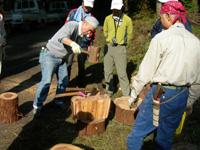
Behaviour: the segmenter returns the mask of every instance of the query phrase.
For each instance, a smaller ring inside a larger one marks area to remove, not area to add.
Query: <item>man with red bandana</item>
[[[158,34],[159,33],[163,31],[163,29],[160,18],[156,21],[156,22],[151,31],[151,36],[152,38]],[[191,24],[189,20],[186,18],[186,22],[184,23],[183,23],[185,27],[188,31],[192,32]],[[158,2],[162,4],[162,5],[167,2],[170,1],[179,1],[177,0],[158,0]]]
[[[129,106],[133,103],[144,86],[148,84],[152,85],[152,89],[148,91],[144,100],[140,106],[131,134],[128,135],[127,140],[127,146],[129,150],[138,150],[142,149],[143,139],[150,133],[157,129],[157,134],[155,139],[156,143],[156,150],[171,150],[172,140],[172,136],[175,130],[179,125],[182,115],[186,108],[187,104],[187,99],[196,99],[199,97],[200,83],[200,42],[198,38],[188,31],[187,31],[182,23],[186,22],[184,14],[186,13],[182,3],[175,1],[168,1],[162,7],[160,13],[161,21],[164,31],[154,37],[151,42],[148,50],[141,64],[137,75],[132,84],[133,90],[131,91],[131,95],[129,99]],[[153,125],[153,101],[158,83],[162,84],[161,89],[165,87],[165,93],[160,98],[160,109],[158,125],[156,126]]]

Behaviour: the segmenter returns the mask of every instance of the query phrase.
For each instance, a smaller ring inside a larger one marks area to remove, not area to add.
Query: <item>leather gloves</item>
[[[73,42],[69,45],[72,47],[73,54],[74,53],[80,54],[82,52],[80,51],[81,47],[75,42]]]

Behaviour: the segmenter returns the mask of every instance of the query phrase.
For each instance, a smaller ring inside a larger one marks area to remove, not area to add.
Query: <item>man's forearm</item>
[[[70,46],[73,41],[69,38],[65,37],[62,41],[63,44]]]

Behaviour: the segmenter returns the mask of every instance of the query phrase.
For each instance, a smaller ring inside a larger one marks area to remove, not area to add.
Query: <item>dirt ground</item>
[[[60,124],[60,122],[67,128],[69,127],[65,123],[65,119],[68,119],[68,123],[69,121],[73,121],[69,115],[71,114],[71,110],[67,113],[62,111],[51,103],[53,98],[54,98],[57,84],[56,76],[54,76],[49,93],[47,99],[44,103],[44,107],[42,116],[42,120],[34,120],[32,113],[32,104],[34,100],[36,92],[40,79],[41,74],[40,69],[40,65],[36,66],[23,72],[4,78],[1,82],[1,93],[8,92],[14,92],[18,94],[19,106],[18,110],[24,115],[16,122],[12,124],[5,124],[0,121],[0,150],[4,150],[9,149],[9,150],[40,149],[47,149],[54,145],[50,141],[50,143],[46,145],[38,145],[36,146],[31,144],[38,141],[34,140],[42,140],[46,135],[48,138],[48,132],[52,132],[46,126],[57,128],[57,125],[54,126],[53,124]],[[74,62],[72,73],[73,71],[72,80],[75,75],[77,70],[77,64],[78,63]],[[66,103],[69,108],[70,105],[70,97]],[[60,134],[56,130],[53,134]],[[61,130],[59,126],[57,130]],[[64,135],[65,131],[62,131]],[[45,133],[41,133],[41,131],[44,132]],[[69,137],[72,138],[73,136]]]
[[[11,56],[11,53],[13,53],[13,49],[11,47],[14,41],[21,38],[26,42],[30,44],[30,42],[25,40],[27,36],[16,36],[7,40],[7,45],[8,49],[7,54],[7,60],[6,67],[10,67],[9,69],[5,69],[4,76],[0,83],[0,93],[9,92],[13,92],[18,94],[19,104],[18,110],[24,115],[16,122],[12,124],[5,124],[0,121],[0,150],[4,150],[8,149],[10,150],[41,149],[48,149],[57,143],[63,142],[68,143],[72,142],[73,138],[77,136],[73,121],[70,116],[71,112],[69,109],[68,113],[62,111],[51,103],[53,98],[54,98],[57,84],[56,76],[54,76],[52,82],[49,93],[47,99],[44,103],[44,108],[42,114],[42,120],[34,120],[32,113],[33,109],[32,105],[34,100],[37,88],[41,78],[41,70],[40,66],[38,62],[38,53],[39,49],[57,29],[59,27],[53,27],[50,35],[44,37],[47,39],[42,43],[37,43],[36,46],[32,44],[28,46],[21,53],[19,57],[21,57],[20,59],[24,59],[23,63],[21,62],[17,63],[15,69],[13,63],[10,65],[9,61],[17,60],[18,55]],[[36,61],[32,67],[24,68],[23,64],[30,62],[26,62],[25,57],[22,57],[21,55],[26,50],[32,51],[28,47],[34,47],[36,52],[30,52],[35,54],[31,54],[33,60]],[[72,80],[74,79],[77,73],[77,62],[74,62],[72,69]],[[15,44],[16,51],[22,49],[21,46],[24,47],[26,46],[21,44]],[[34,31],[37,33],[32,33],[33,35],[38,34],[42,35],[45,31]],[[76,133],[73,135],[64,135],[70,132],[65,130],[69,130]],[[69,108],[70,104],[70,97],[66,100],[66,104]],[[56,136],[54,134],[61,135],[62,139],[67,139],[67,142],[60,139]],[[35,36],[31,36],[31,40],[35,40],[39,37]],[[61,131],[61,126],[66,129]],[[51,135],[50,141],[47,140]],[[46,141],[44,143],[39,141]],[[10,75],[5,75],[7,73]],[[52,134],[49,134],[50,131]],[[66,118],[68,121],[66,122]],[[62,132],[62,134],[59,133]]]

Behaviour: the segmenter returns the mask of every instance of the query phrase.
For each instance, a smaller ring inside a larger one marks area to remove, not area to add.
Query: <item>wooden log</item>
[[[132,109],[129,108],[128,102],[129,96],[123,96],[123,97],[115,99],[114,101],[115,107],[116,105],[115,112],[115,117],[118,122],[124,124],[133,125],[135,121],[135,119],[134,115],[136,111],[136,108]]]
[[[85,150],[83,149],[78,147],[70,144],[57,144],[50,149],[51,150]]]
[[[85,97],[77,96],[72,97],[71,101],[73,110],[72,111],[72,115],[74,119],[81,120],[90,120],[107,118],[109,113],[111,103],[111,99],[110,98],[107,94],[101,95],[100,95],[96,94],[98,95]]]
[[[116,105],[115,113],[115,117],[117,121],[123,124],[133,125],[135,121],[136,111],[138,107],[142,102],[144,99],[146,95],[146,94],[151,87],[149,84],[140,92],[139,96],[137,104],[136,102],[136,107],[132,109],[129,108],[129,106],[128,102],[129,96],[124,96],[120,98],[115,99],[114,101],[115,107]]]
[[[105,131],[105,119],[97,119],[93,120],[77,120],[77,128],[79,132],[80,135],[88,136],[99,135],[103,134]]]
[[[101,48],[96,46],[91,46],[91,50],[89,52],[88,62],[93,63],[98,63],[99,61],[100,52]]]
[[[8,92],[6,93],[2,93],[0,96],[0,121],[2,121],[4,123],[13,123],[19,119],[18,104],[18,95],[16,93]]]

